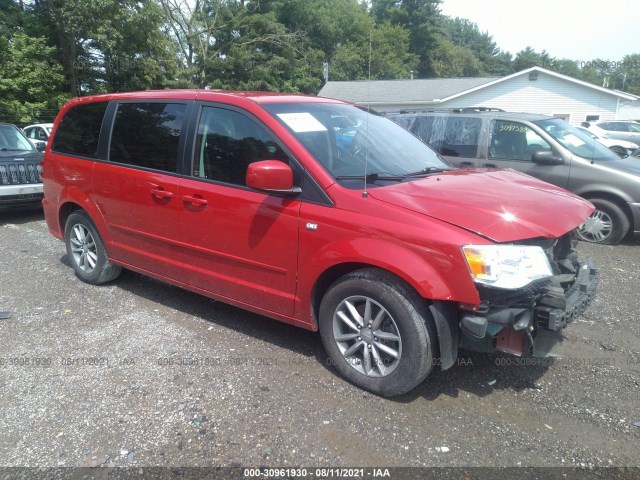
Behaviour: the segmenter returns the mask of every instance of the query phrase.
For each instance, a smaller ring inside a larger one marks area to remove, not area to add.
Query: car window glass
[[[492,122],[492,126],[489,150],[489,158],[500,158],[516,160],[531,161],[533,153],[540,150],[551,151],[551,145],[528,126],[518,122],[497,120]]]
[[[628,123],[627,126],[627,131],[636,133],[640,133],[640,125],[633,123]]]
[[[476,157],[482,122],[480,118],[467,117],[445,114],[436,114],[434,115],[423,115],[390,117],[395,121],[421,139],[439,153],[447,156],[472,158]]]
[[[179,139],[183,124],[186,108],[186,104],[168,103],[155,103],[123,103],[118,105],[111,141],[109,157],[110,161],[170,172],[176,172]]]
[[[450,116],[447,122],[440,153],[447,156],[460,157],[475,158],[477,151],[481,127],[481,119],[464,117]]]
[[[249,117],[236,111],[215,107],[203,107],[198,127],[192,170],[192,176],[238,185],[245,185],[246,173],[248,165],[254,162],[264,160],[278,160],[289,163],[288,156],[269,133],[264,128]]]
[[[107,102],[98,102],[78,105],[69,110],[65,115],[60,122],[54,139],[53,140],[52,150],[57,152],[93,158],[97,158],[98,154],[98,144],[100,132],[104,114],[108,104]]]
[[[35,129],[33,128],[29,128],[31,129],[26,129],[25,132],[26,136],[31,139],[34,139],[36,135]]]
[[[27,139],[21,130],[12,125],[2,125],[0,128],[0,151],[31,151],[35,149]]]

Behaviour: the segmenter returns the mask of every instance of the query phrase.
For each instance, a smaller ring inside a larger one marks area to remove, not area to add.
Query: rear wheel
[[[77,211],[68,216],[65,226],[65,242],[69,260],[77,276],[86,283],[99,284],[115,279],[121,272],[121,267],[111,263],[108,256],[101,238],[89,216],[83,211]]]
[[[433,362],[433,322],[423,299],[396,277],[378,269],[363,269],[344,276],[332,285],[321,302],[319,319],[322,341],[332,364],[341,375],[359,387],[383,396],[396,396],[411,390],[423,381],[431,370]]]
[[[626,235],[630,227],[630,222],[623,210],[616,204],[608,200],[602,199],[589,199],[596,208],[589,218],[581,225],[576,230],[578,235],[582,240],[590,242],[606,244],[618,244]]]

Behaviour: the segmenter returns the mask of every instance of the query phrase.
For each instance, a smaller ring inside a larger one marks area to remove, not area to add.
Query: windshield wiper
[[[413,177],[426,176],[437,173],[439,173],[452,170],[449,168],[427,167],[418,171],[405,174],[402,175],[403,178]]]
[[[2,148],[0,148],[0,151],[23,151],[23,149],[12,148],[8,148],[4,147]]]
[[[366,183],[374,183],[379,180],[388,181],[402,181],[405,177],[404,175],[400,175],[388,174],[380,172],[382,173],[369,173],[365,176],[366,175],[349,175],[337,176],[335,180],[352,180],[365,179]]]

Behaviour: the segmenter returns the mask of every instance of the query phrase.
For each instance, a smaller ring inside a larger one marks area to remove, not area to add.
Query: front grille
[[[40,164],[9,163],[11,164],[0,165],[0,185],[10,185],[33,184],[41,183],[41,177],[42,169]]]

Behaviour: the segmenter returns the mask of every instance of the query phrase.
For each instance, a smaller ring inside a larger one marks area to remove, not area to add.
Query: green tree
[[[480,31],[478,25],[466,19],[457,17],[453,18],[444,16],[441,21],[441,28],[444,38],[457,46],[467,48],[479,61],[479,75],[492,75],[501,76],[511,73],[511,66],[512,58],[510,54],[499,49],[492,36],[487,32]],[[465,62],[463,58],[458,60],[458,62]],[[468,52],[463,55],[468,57]]]
[[[538,66],[544,68],[549,68],[552,59],[548,53],[544,49],[541,53],[536,52],[533,48],[528,46],[516,54],[513,62],[512,71],[516,72],[530,68],[534,66]]]
[[[64,67],[69,93],[73,96],[96,92],[150,88],[162,85],[174,76],[175,62],[174,44],[161,32],[163,17],[157,3],[151,0],[76,0],[72,2],[63,0],[38,0],[33,7],[34,16],[37,22],[46,33],[49,39],[57,48],[57,55]]]
[[[623,58],[621,67],[618,72],[618,77],[616,83],[616,88],[640,96],[640,53],[627,55]]]
[[[13,123],[25,124],[37,121],[46,113],[49,118],[53,115],[67,98],[61,91],[64,83],[64,76],[61,66],[53,60],[54,48],[47,46],[44,39],[31,37],[21,32],[16,32],[7,43],[7,54],[0,63],[0,116]]]
[[[432,76],[437,77],[468,77],[481,76],[481,63],[470,49],[466,47],[454,44],[450,41],[446,39],[438,39],[435,48],[429,53],[429,63]]]
[[[371,11],[376,21],[380,23],[386,22],[404,27],[409,33],[409,52],[419,58],[417,69],[418,76],[425,78],[435,76],[433,68],[433,59],[436,51],[441,45],[441,35],[439,23],[441,18],[439,10],[440,0],[371,0]]]

